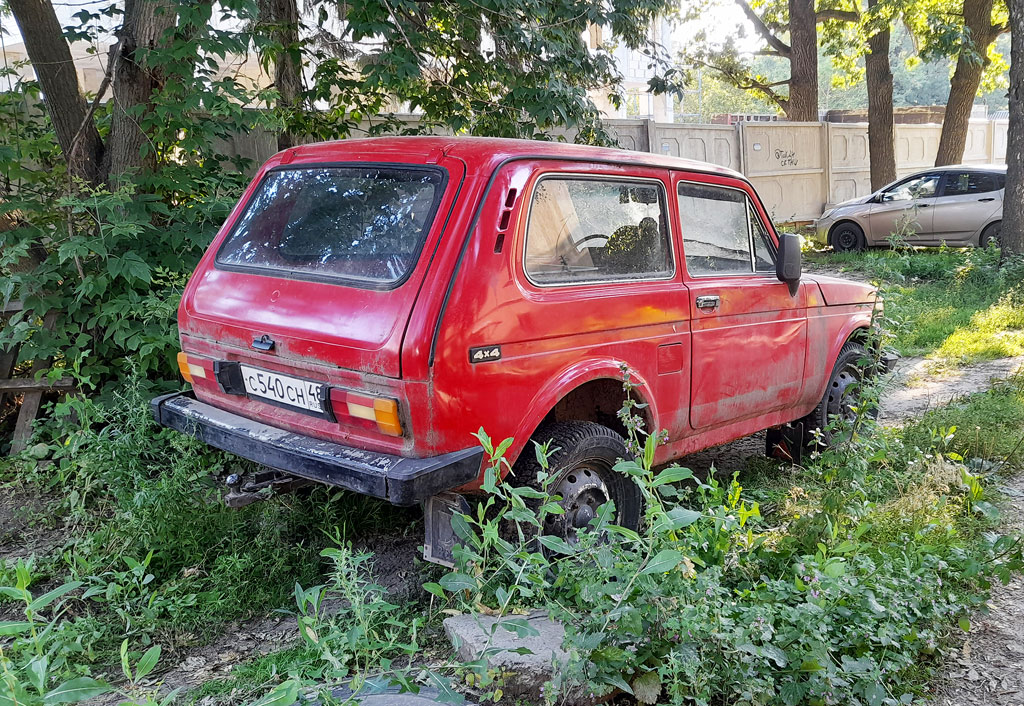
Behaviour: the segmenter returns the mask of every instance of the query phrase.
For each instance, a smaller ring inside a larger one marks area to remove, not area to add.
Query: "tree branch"
[[[764,21],[751,7],[746,0],[735,0],[736,3],[744,13],[748,19],[754,26],[757,31],[773,49],[783,56],[789,56],[790,52],[790,47],[776,36],[769,28]]]
[[[823,9],[815,12],[817,22],[822,22],[828,20],[835,20],[847,22],[856,22],[860,20],[860,12],[855,10]]]
[[[766,83],[758,80],[752,76],[729,68],[713,64],[703,59],[695,59],[696,63],[720,74],[736,87],[742,90],[755,90],[761,92],[770,100],[775,103],[785,112],[789,99],[773,89],[776,87],[791,84],[789,79]]]

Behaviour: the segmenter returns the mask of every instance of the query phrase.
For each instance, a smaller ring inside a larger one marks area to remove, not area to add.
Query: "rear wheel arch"
[[[517,428],[514,442],[508,452],[508,460],[514,464],[523,453],[533,454],[531,440],[543,427],[564,422],[592,422],[605,427],[624,437],[629,434],[617,414],[626,398],[622,375],[617,362],[611,365],[588,366],[567,377],[563,375],[558,382],[539,394],[529,408],[535,412]],[[635,385],[630,394],[640,407],[635,411],[644,419],[644,428],[648,433],[656,429],[657,414],[653,400],[653,392],[648,383],[632,370],[629,376]]]

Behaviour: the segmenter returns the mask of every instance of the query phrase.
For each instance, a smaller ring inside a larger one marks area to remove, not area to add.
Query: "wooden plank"
[[[42,392],[49,391],[69,391],[75,388],[75,384],[73,380],[63,379],[53,382],[49,382],[45,379],[39,380],[24,378],[16,378],[14,379],[0,379],[0,392],[25,392],[38,391]]]
[[[10,301],[0,309],[0,314],[5,315],[16,313],[22,311],[23,307],[23,302],[19,300],[13,300],[15,301]]]
[[[42,392],[38,391],[25,392],[16,423],[9,455],[16,455],[25,449],[31,436],[33,423],[38,413],[42,398]],[[31,372],[31,377],[35,378],[35,374],[48,368],[51,363],[49,359],[34,360]],[[43,329],[52,330],[58,312],[52,311],[46,314],[43,321]]]
[[[17,362],[19,346],[15,345],[8,350],[0,350],[0,381],[4,381],[10,377],[14,370]],[[0,389],[0,409],[5,404],[6,394]]]

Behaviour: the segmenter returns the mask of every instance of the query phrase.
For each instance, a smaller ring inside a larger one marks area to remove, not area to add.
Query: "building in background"
[[[630,118],[651,119],[661,122],[675,122],[672,97],[665,95],[654,95],[648,90],[649,82],[655,75],[650,58],[642,52],[632,50],[618,42],[607,28],[592,25],[585,38],[593,52],[602,46],[610,50],[619,71],[623,77],[621,89],[626,98],[617,109],[608,98],[609,91],[598,89],[589,91],[589,95],[605,118]],[[649,29],[649,39],[671,49],[671,26],[666,18],[658,18]]]

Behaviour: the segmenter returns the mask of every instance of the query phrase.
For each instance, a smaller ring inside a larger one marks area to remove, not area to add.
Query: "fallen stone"
[[[504,680],[503,691],[506,699],[523,698],[541,700],[541,687],[552,677],[553,669],[567,665],[570,656],[561,648],[564,638],[564,627],[539,611],[525,617],[526,622],[537,631],[537,635],[521,636],[496,623],[512,620],[522,621],[524,616],[507,616],[503,618],[473,614],[450,617],[444,620],[445,631],[456,650],[460,660],[467,662],[485,658],[489,669],[502,672]]]

